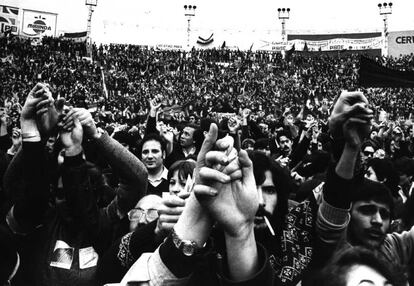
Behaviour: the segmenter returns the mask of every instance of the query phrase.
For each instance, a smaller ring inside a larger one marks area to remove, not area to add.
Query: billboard
[[[19,8],[9,6],[1,5],[0,6],[0,33],[3,33],[11,31],[11,33],[17,35],[18,33],[18,28],[19,26],[18,22]]]
[[[388,39],[388,52],[390,56],[398,57],[401,55],[409,55],[414,52],[414,31],[410,30],[412,31],[405,31],[389,32]]]
[[[56,34],[57,14],[53,13],[24,9],[23,12],[23,17],[22,24],[21,35],[31,37],[37,37],[50,36],[54,37]]]

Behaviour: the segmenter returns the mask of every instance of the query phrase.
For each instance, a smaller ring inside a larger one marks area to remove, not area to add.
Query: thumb
[[[212,123],[210,127],[209,131],[206,136],[201,147],[199,154],[197,158],[197,163],[200,167],[206,165],[204,164],[206,153],[212,149],[217,139],[218,135],[218,128],[216,124]]]
[[[251,182],[251,181],[255,182],[254,174],[253,169],[253,164],[249,157],[247,152],[245,150],[241,150],[239,153],[239,162],[241,167],[243,180],[245,182]]]

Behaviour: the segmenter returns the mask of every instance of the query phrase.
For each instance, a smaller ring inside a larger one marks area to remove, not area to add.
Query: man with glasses
[[[128,212],[128,218],[130,222],[129,227],[130,232],[135,230],[135,229],[145,225],[157,219],[158,217],[158,211],[162,204],[162,198],[156,195],[147,195],[140,200],[135,207]]]
[[[369,141],[367,141],[362,145],[361,150],[361,163],[364,165],[366,165],[367,161],[372,158],[373,158],[375,151],[376,151],[373,144]]]

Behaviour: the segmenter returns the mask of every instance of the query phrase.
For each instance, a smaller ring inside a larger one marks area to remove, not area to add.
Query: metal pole
[[[282,41],[285,42],[286,35],[285,26],[285,19],[282,19]]]
[[[384,51],[383,53],[387,58],[388,54],[388,18],[387,14],[384,14],[384,20],[383,18],[384,24]]]
[[[189,49],[190,45],[190,36],[191,30],[190,26],[191,16],[188,16],[187,22],[188,20],[187,33],[187,46]]]

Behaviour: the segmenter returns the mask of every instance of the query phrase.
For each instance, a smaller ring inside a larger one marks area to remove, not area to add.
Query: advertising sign
[[[56,31],[57,15],[56,13],[52,13],[40,11],[31,10],[23,9],[22,31],[22,35],[30,37],[38,37],[49,36],[53,37],[56,36]]]
[[[409,55],[413,53],[414,53],[414,31],[410,30],[412,31],[405,31],[389,32],[388,39],[388,45],[389,51],[388,51],[390,56],[398,57],[401,55]]]
[[[11,31],[11,33],[17,35],[18,33],[18,28],[19,26],[18,21],[19,9],[15,7],[0,5],[0,33],[3,33]]]

